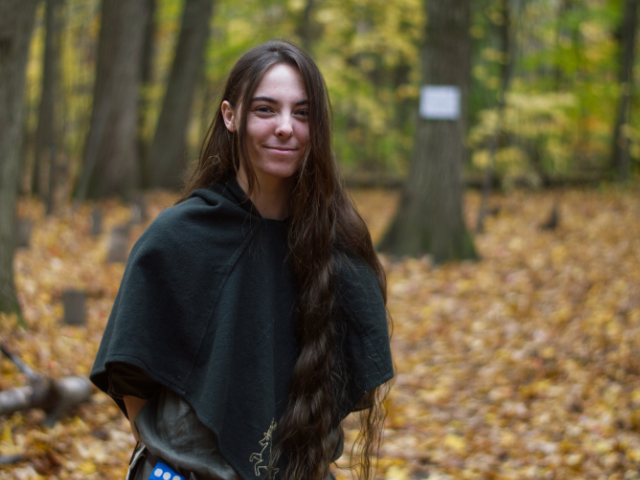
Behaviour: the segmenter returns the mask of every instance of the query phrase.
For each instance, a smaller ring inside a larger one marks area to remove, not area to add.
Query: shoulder
[[[162,233],[168,233],[185,228],[192,232],[202,229],[216,229],[220,224],[246,217],[247,212],[220,193],[218,185],[208,188],[194,191],[188,199],[162,211],[151,224],[147,230],[153,234]]]
[[[243,239],[251,230],[252,222],[247,221],[248,212],[220,193],[218,186],[195,191],[188,199],[161,212],[148,227],[137,242],[132,253],[141,254],[164,252],[169,252],[173,255],[192,250],[198,251],[207,246],[223,245],[228,246],[241,243]]]

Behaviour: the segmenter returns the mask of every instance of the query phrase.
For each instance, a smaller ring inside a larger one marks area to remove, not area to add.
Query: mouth
[[[265,146],[265,148],[278,153],[283,153],[285,154],[294,152],[298,150],[297,148],[286,147],[272,146]]]

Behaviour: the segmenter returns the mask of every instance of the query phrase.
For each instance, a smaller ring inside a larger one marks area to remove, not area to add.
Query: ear
[[[225,125],[230,132],[236,132],[236,125],[235,123],[236,119],[234,111],[229,102],[226,100],[221,103],[221,110]]]

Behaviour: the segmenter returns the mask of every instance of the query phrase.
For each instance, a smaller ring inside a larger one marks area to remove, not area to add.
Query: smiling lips
[[[274,146],[266,146],[264,147],[275,152],[284,154],[291,153],[297,151],[297,148],[286,147]]]

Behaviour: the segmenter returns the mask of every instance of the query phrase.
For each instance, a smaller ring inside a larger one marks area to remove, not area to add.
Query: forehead
[[[267,96],[275,99],[282,100],[291,99],[297,101],[307,98],[307,94],[302,77],[297,69],[287,64],[276,64],[267,70],[257,87],[254,96]]]

